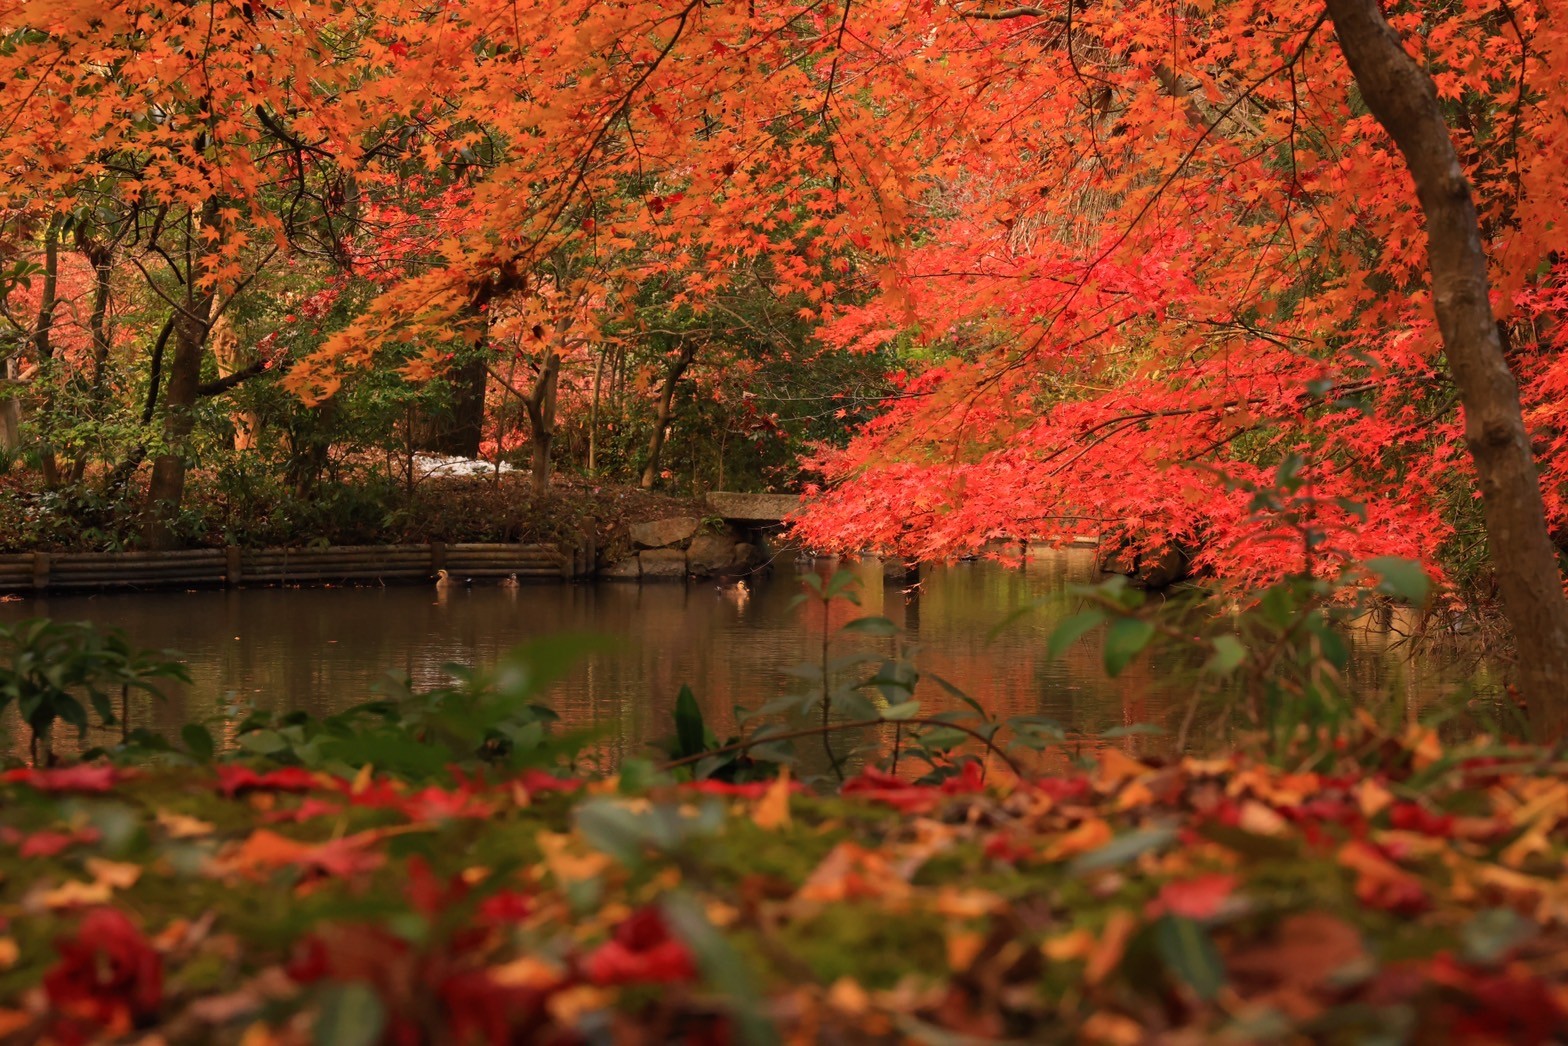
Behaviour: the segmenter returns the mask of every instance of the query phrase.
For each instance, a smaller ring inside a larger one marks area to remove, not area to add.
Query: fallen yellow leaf
[[[159,810],[156,815],[157,822],[171,838],[179,839],[200,837],[213,833],[214,825],[191,816],[170,811]]]
[[[864,1014],[870,1006],[870,999],[864,988],[857,982],[847,977],[839,977],[828,990],[827,1000],[829,1005],[840,1012],[852,1015]]]
[[[1084,822],[1061,836],[1045,851],[1044,858],[1049,861],[1063,860],[1096,849],[1109,843],[1114,837],[1114,832],[1104,820],[1096,818]]]
[[[1130,911],[1117,910],[1112,912],[1092,952],[1088,957],[1084,973],[1084,981],[1090,986],[1095,986],[1114,970],[1123,957],[1126,945],[1137,926],[1137,919]]]
[[[85,866],[96,882],[105,884],[113,889],[127,889],[137,882],[142,872],[142,867],[133,863],[117,862],[90,856],[85,862]]]
[[[112,895],[112,889],[107,883],[96,881],[91,883],[73,880],[43,892],[39,898],[44,907],[51,909],[57,909],[104,904],[108,902]]]
[[[791,820],[790,808],[791,786],[789,772],[787,766],[780,773],[757,804],[753,819],[757,826],[765,830],[776,830],[789,827]]]
[[[1360,782],[1355,791],[1355,799],[1364,818],[1371,819],[1388,807],[1395,800],[1391,792],[1375,779],[1367,778]]]
[[[949,969],[956,973],[962,973],[969,970],[984,946],[985,939],[982,934],[972,931],[949,931],[945,940],[947,960]]]
[[[1087,958],[1094,951],[1095,939],[1087,930],[1080,928],[1049,939],[1042,943],[1041,950],[1046,957],[1055,962],[1064,962]]]

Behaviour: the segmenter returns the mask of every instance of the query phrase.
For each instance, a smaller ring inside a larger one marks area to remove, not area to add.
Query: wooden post
[[[446,564],[446,546],[444,542],[434,541],[429,543],[430,557],[430,569],[432,574],[444,568]]]
[[[48,588],[50,579],[50,554],[46,552],[39,552],[35,551],[33,555],[33,586],[35,590],[42,591]]]
[[[240,586],[242,574],[242,564],[241,551],[238,546],[229,546],[225,548],[226,560],[226,584],[230,587]]]

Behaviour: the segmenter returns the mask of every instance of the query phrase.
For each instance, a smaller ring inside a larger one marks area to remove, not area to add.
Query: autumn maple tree
[[[666,400],[697,340],[655,333],[651,309],[697,332],[736,287],[761,287],[833,350],[899,354],[905,364],[883,414],[813,461],[823,483],[799,530],[813,545],[938,558],[992,540],[1083,531],[1151,551],[1179,545],[1201,569],[1243,583],[1385,553],[1419,558],[1483,599],[1494,582],[1520,645],[1521,681],[1544,728],[1558,730],[1551,681],[1568,673],[1568,619],[1555,558],[1565,518],[1561,264],[1553,239],[1568,191],[1560,162],[1568,38],[1549,4],[1398,6],[1241,0],[1198,4],[782,2],[728,5],[642,0],[627,7],[487,0],[415,11],[396,5],[97,4],[59,0],[6,6],[4,147],[7,214],[40,243],[95,201],[88,246],[113,250],[166,308],[172,349],[148,500],[176,505],[212,324],[262,267],[301,257],[375,282],[377,293],[305,357],[286,360],[286,386],[314,405],[388,359],[411,381],[465,370],[466,402],[484,404],[487,383],[526,418],[538,490],[545,491],[561,401],[597,410],[592,388],[616,339],[672,338],[648,378],[645,478],[657,478]],[[1284,475],[1297,493],[1286,504],[1262,495]]]

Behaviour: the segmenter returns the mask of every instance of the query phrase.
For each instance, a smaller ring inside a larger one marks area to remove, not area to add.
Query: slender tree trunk
[[[60,218],[52,217],[45,231],[44,256],[44,268],[39,307],[32,340],[39,367],[38,378],[44,386],[45,394],[40,418],[46,427],[52,425],[54,418],[54,382],[56,377],[53,356],[52,332],[58,303],[57,295],[60,227]],[[59,486],[61,479],[53,446],[47,440],[41,449],[40,462],[46,486],[53,488]]]
[[[1549,536],[1531,444],[1522,417],[1516,381],[1507,363],[1491,303],[1487,260],[1474,202],[1431,78],[1409,54],[1383,16],[1377,0],[1325,0],[1342,48],[1367,106],[1397,144],[1410,169],[1426,221],[1433,300],[1448,365],[1464,406],[1465,436],[1478,476],[1491,560],[1519,654],[1519,683],[1534,727],[1543,741],[1561,738],[1568,727],[1568,610],[1554,547]]]
[[[588,429],[587,470],[590,475],[595,475],[597,471],[597,442],[599,410],[603,376],[606,362],[607,352],[601,350],[596,365],[591,402]]]
[[[94,273],[94,290],[89,325],[92,347],[92,369],[90,391],[90,400],[94,414],[98,414],[106,395],[109,357],[111,344],[108,322],[112,252],[108,247],[88,243],[82,246],[82,252],[92,266]],[[83,450],[78,452],[71,468],[70,483],[74,485],[82,480],[88,460],[87,453]]]
[[[688,342],[682,345],[679,355],[672,363],[661,388],[653,431],[650,436],[647,463],[641,478],[641,489],[650,490],[656,485],[660,469],[660,462],[669,426],[673,417],[674,393],[680,380],[693,361],[697,348],[695,342]]]
[[[553,440],[556,404],[556,391],[560,361],[560,355],[552,350],[548,352],[536,379],[533,391],[524,403],[530,424],[532,491],[535,496],[542,497],[549,493],[551,457],[551,445]]]
[[[188,439],[193,429],[203,353],[213,298],[209,294],[190,304],[176,318],[174,333],[174,350],[164,397],[163,449],[154,460],[148,492],[148,510],[144,538],[148,549],[166,549],[174,547],[177,539],[172,527],[181,505],[186,475],[186,455]]]
[[[53,355],[51,335],[58,302],[57,295],[60,222],[58,217],[51,219],[45,231],[43,276],[41,287],[40,302],[32,339],[35,353],[40,364],[46,363]]]

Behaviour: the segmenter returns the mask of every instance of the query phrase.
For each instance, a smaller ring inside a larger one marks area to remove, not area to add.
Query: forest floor
[[[1444,752],[1431,732],[1414,727],[1401,736],[1373,736],[1291,770],[1240,757],[1145,763],[1113,748],[1062,777],[986,781],[974,770],[929,787],[869,772],[827,795],[805,793],[786,778],[746,785],[563,780],[540,771],[419,786],[363,770],[351,779],[260,764],[131,771],[93,765],[0,774],[0,1038],[19,1043],[155,1036],[151,1041],[364,1046],[378,1042],[1087,1042],[1120,1044],[1295,1041],[1546,1043],[1568,1026],[1568,785],[1548,752],[1484,746]]]

